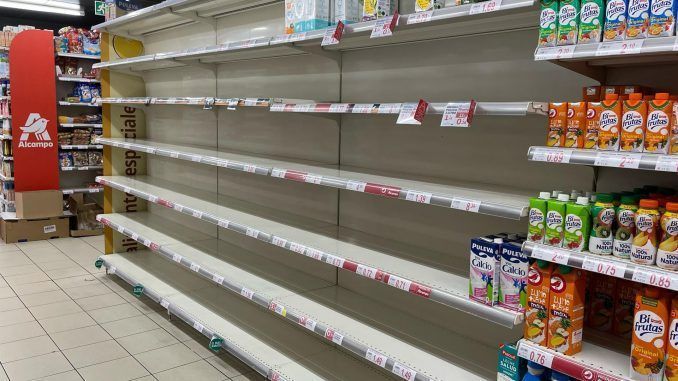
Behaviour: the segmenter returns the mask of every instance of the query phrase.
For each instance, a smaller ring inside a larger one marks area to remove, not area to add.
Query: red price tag
[[[441,123],[441,127],[469,127],[472,122],[476,106],[476,102],[472,99],[470,102],[452,103],[448,103],[444,111]]]
[[[398,22],[399,18],[399,15],[396,11],[394,15],[385,17],[377,20],[373,28],[370,38],[379,38],[384,37],[391,36]]]
[[[421,23],[428,22],[430,21],[433,15],[433,10],[429,10],[431,11],[426,11],[420,12],[413,14],[408,15],[407,20],[407,24],[409,25]]]
[[[344,22],[339,21],[337,25],[333,28],[331,27],[326,29],[325,34],[321,43],[321,46],[325,46],[338,44],[341,40],[343,36],[344,28]]]
[[[525,341],[521,341],[519,345],[518,352],[518,356],[537,363],[547,368],[551,368],[553,363],[554,355],[542,349],[527,343]]]
[[[624,275],[626,270],[627,264],[623,263],[618,263],[606,261],[602,261],[595,258],[586,257],[583,262],[582,268],[585,270],[595,272],[597,273],[620,278],[624,278]]]

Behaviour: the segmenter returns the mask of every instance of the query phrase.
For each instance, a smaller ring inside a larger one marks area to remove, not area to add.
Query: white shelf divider
[[[92,78],[75,77],[67,76],[59,76],[56,78],[60,81],[65,82],[71,82],[90,83],[100,83],[100,80]]]
[[[678,173],[678,155],[671,155],[648,153],[625,152],[615,151],[600,151],[596,150],[531,146],[528,151],[528,158],[530,161],[554,163],[557,164],[574,164],[607,167],[630,169],[638,169],[663,172],[669,172]]]
[[[62,171],[83,171],[102,170],[104,166],[77,166],[63,167],[64,166],[60,167]]]
[[[57,52],[57,56],[66,57],[78,58],[83,59],[99,60],[101,59],[100,55],[92,55],[80,53],[75,53]]]
[[[60,126],[58,127],[67,128],[102,128],[103,124],[82,123],[62,123],[58,125]]]

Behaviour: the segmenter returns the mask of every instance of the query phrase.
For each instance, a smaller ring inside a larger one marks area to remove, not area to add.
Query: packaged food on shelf
[[[650,5],[649,23],[648,32],[648,37],[666,37],[675,35],[675,20],[676,12],[678,9],[678,2],[675,0],[651,0]]]
[[[59,152],[59,165],[62,167],[70,167],[74,166],[74,164],[72,152],[68,151],[64,152]]]
[[[536,260],[529,266],[527,291],[528,297],[525,317],[524,334],[524,338],[539,345],[547,347],[547,329],[549,318],[550,288],[551,280],[551,275],[553,271],[553,264],[542,260]]]
[[[563,246],[574,251],[582,251],[588,248],[588,240],[591,223],[591,212],[588,198],[584,196],[580,196],[566,205],[566,214],[565,223],[564,242]]]
[[[497,380],[500,381],[521,381],[525,370],[525,360],[518,356],[518,350],[516,344],[505,343],[500,345],[498,353]]]
[[[628,16],[626,32],[626,39],[642,39],[647,37],[649,24],[650,0],[628,0]]]
[[[678,202],[667,202],[666,206],[666,210],[660,219],[660,236],[656,262],[658,267],[664,268],[669,270],[678,271]]]
[[[88,154],[88,164],[86,165],[93,166],[102,166],[103,164],[103,156],[102,152],[98,151],[90,151],[86,153]]]
[[[556,38],[558,23],[558,0],[540,0],[541,8],[539,30],[539,38],[538,47],[547,47],[556,46]]]
[[[285,33],[289,34],[305,32],[325,28],[329,26],[330,14],[330,0],[285,0]]]
[[[565,101],[558,103],[549,103],[549,121],[547,141],[547,146],[552,147],[563,147],[565,142],[566,129],[567,125],[568,105]]]
[[[646,287],[636,297],[632,341],[630,375],[633,380],[650,381],[659,381],[663,378],[668,332],[670,302],[664,292],[654,287]]]
[[[445,5],[445,0],[415,0],[415,12],[419,12],[428,11],[436,9],[440,9],[444,7]]]
[[[528,240],[532,242],[543,243],[545,239],[546,218],[547,212],[547,203],[550,198],[549,192],[540,192],[539,197],[530,199],[530,207],[528,215],[529,224],[528,229]]]
[[[549,312],[548,337],[548,348],[567,355],[571,355],[581,352],[582,343],[585,293],[586,287],[586,275],[584,271],[563,265],[558,265],[551,276],[550,285]]]
[[[73,166],[78,167],[84,167],[89,165],[89,159],[88,152],[86,151],[74,151],[72,152],[73,162]]]
[[[652,101],[648,102],[648,113],[647,120],[644,143],[644,151],[648,152],[665,154],[668,153],[668,148],[670,129],[670,123],[673,107],[673,101],[669,99],[669,93],[657,93]]]
[[[670,121],[670,134],[669,153],[673,155],[678,155],[678,101],[673,103],[672,114]]]
[[[613,251],[613,244],[612,229],[615,218],[615,212],[612,195],[604,193],[602,194],[597,194],[595,203],[591,209],[592,221],[589,242],[589,251],[594,254],[605,255],[611,255]]]
[[[529,263],[527,255],[522,252],[522,244],[525,240],[519,239],[509,240],[501,244],[500,272],[499,270],[500,279],[498,297],[498,305],[514,311],[524,312],[527,301],[527,296],[526,291]]]
[[[565,144],[565,148],[583,148],[584,144],[586,119],[587,107],[586,102],[568,102],[567,121]]]
[[[362,13],[362,21],[369,21],[389,16],[394,15],[398,8],[398,0],[364,0],[363,8]]]
[[[471,239],[470,260],[469,291],[469,297],[473,300],[489,305],[496,305],[498,300],[500,262],[502,238],[482,237]]]
[[[621,202],[620,206],[616,208],[616,223],[614,224],[613,255],[623,259],[629,259],[630,257],[632,243],[635,236],[635,221],[636,211],[638,210],[637,199],[636,197],[630,195],[626,195],[621,197]]]
[[[630,257],[631,261],[637,263],[651,265],[655,264],[657,249],[657,239],[660,214],[658,210],[659,202],[653,199],[641,199],[639,204],[640,208],[636,212],[635,224],[636,228],[636,235],[633,240]]]
[[[602,103],[598,101],[587,102],[586,124],[585,129],[584,144],[583,148],[588,149],[595,149],[598,141],[598,135],[600,123],[600,116],[602,112]]]
[[[577,43],[579,24],[580,0],[560,0],[559,4],[558,21],[558,34],[557,45],[571,45]]]
[[[569,195],[565,194],[559,194],[556,199],[551,199],[547,201],[546,227],[545,228],[545,242],[551,246],[562,247],[564,236],[565,222],[566,208],[569,201]]]
[[[588,325],[592,328],[604,332],[612,332],[615,310],[615,302],[617,287],[617,278],[592,273],[588,273],[589,279],[588,283],[590,302],[590,307],[588,312]]]
[[[620,41],[626,39],[627,19],[627,12],[628,0],[608,0],[605,9],[605,19],[603,31],[603,41]]]
[[[577,43],[582,44],[597,43],[601,41],[602,37],[602,30],[604,22],[604,11],[605,7],[604,0],[582,0],[580,17],[579,34]]]
[[[618,279],[616,283],[614,306],[614,311],[612,333],[616,336],[624,338],[631,338],[632,334],[636,296],[642,290],[643,285],[639,283],[623,279]]]
[[[666,364],[664,374],[664,380],[669,381],[675,381],[678,377],[678,298],[674,295],[671,301],[671,306],[669,319],[668,336],[668,342],[666,346]]]
[[[340,21],[345,24],[355,23],[361,21],[361,17],[363,5],[363,0],[334,0],[334,23],[336,24]]]
[[[601,103],[601,110],[599,122],[598,138],[596,148],[600,150],[617,151],[619,147],[622,115],[622,105],[618,98],[618,94],[606,94],[604,99]]]
[[[647,121],[647,102],[643,99],[642,93],[634,93],[629,96],[629,99],[623,101],[623,109],[622,124],[620,142],[620,150],[632,152],[642,152],[644,146],[645,132]]]

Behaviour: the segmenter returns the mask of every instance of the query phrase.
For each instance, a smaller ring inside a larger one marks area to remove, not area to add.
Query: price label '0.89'
[[[572,150],[566,149],[551,149],[537,148],[532,151],[532,161],[537,161],[553,163],[569,163],[572,155]]]

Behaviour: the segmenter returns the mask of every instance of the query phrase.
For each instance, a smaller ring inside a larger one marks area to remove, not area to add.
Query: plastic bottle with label
[[[636,234],[632,242],[630,260],[635,263],[642,264],[651,265],[655,264],[657,249],[657,240],[660,214],[658,210],[659,202],[651,199],[642,199],[640,202],[640,207],[636,213],[635,223],[636,227]]]
[[[589,251],[594,254],[609,255],[613,253],[613,244],[612,229],[615,218],[615,211],[613,203],[613,196],[606,193],[601,193],[596,195],[596,201],[591,210],[592,218],[592,226],[589,241]]]
[[[530,199],[530,208],[528,218],[529,222],[528,229],[528,240],[532,242],[540,243],[544,242],[546,220],[547,208],[547,203],[550,198],[549,192],[540,192],[539,197]]]
[[[540,381],[544,380],[545,367],[535,362],[528,361],[527,368],[527,372],[521,381]]]
[[[549,200],[547,203],[547,209],[545,235],[545,243],[555,247],[562,247],[564,238],[566,207],[569,201],[569,195],[562,193],[558,195],[556,200]]]
[[[635,196],[625,195],[621,197],[621,203],[616,212],[616,220],[613,245],[613,256],[629,260],[632,242],[635,235],[635,216],[638,209],[637,201]]]
[[[666,211],[662,216],[660,220],[660,236],[657,254],[657,266],[666,269],[675,271],[678,270],[678,202],[668,202],[666,205]]]

